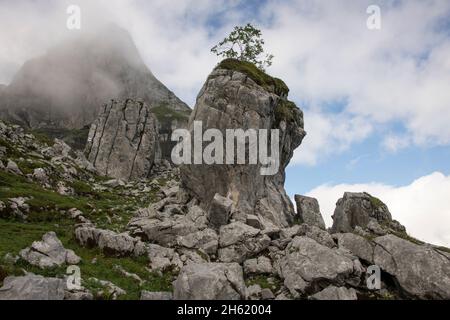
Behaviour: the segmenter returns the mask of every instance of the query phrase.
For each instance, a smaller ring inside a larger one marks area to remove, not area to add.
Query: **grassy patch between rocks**
[[[118,258],[106,256],[97,249],[90,249],[79,246],[74,239],[72,222],[67,220],[57,224],[49,223],[23,223],[0,219],[0,284],[7,275],[24,275],[22,270],[49,277],[63,277],[66,273],[66,266],[42,270],[29,264],[21,259],[14,264],[4,259],[6,254],[18,255],[21,250],[31,245],[33,241],[41,240],[43,234],[49,231],[55,231],[58,237],[67,249],[72,249],[82,260],[79,265],[84,286],[94,293],[102,289],[94,282],[88,279],[93,278],[110,281],[127,292],[127,294],[119,297],[119,299],[139,299],[142,290],[153,291],[171,291],[174,275],[170,273],[158,274],[145,270],[148,263],[147,257],[124,257]],[[142,285],[135,280],[125,276],[115,269],[115,266],[119,266],[128,272],[136,274],[145,281]],[[101,298],[110,298],[106,295]]]
[[[241,72],[246,75],[255,82],[267,90],[271,91],[280,96],[288,96],[289,89],[285,83],[280,79],[272,77],[267,74],[255,66],[253,63],[230,58],[226,59],[219,63],[216,69],[223,69]]]

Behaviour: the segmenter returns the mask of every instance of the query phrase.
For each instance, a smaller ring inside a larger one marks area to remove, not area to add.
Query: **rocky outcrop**
[[[180,168],[183,187],[193,196],[198,199],[206,210],[210,207],[216,194],[233,200],[231,219],[246,222],[247,215],[255,215],[261,218],[264,227],[291,225],[295,215],[292,203],[284,190],[285,170],[293,154],[294,149],[299,146],[304,136],[302,112],[291,102],[286,99],[288,90],[281,80],[272,78],[258,70],[253,65],[233,60],[224,60],[209,76],[198,96],[196,105],[190,119],[188,127],[193,138],[194,125],[196,121],[202,122],[203,131],[211,128],[220,130],[225,138],[227,129],[269,129],[279,129],[279,168],[274,175],[262,175],[260,169],[264,166],[260,164],[249,164],[248,157],[250,150],[249,143],[245,144],[246,165],[200,164],[184,165]]]
[[[389,232],[389,229],[399,232],[405,232],[405,228],[399,223],[393,219],[386,205],[378,199],[367,193],[354,193],[346,192],[342,198],[338,200],[333,217],[333,225],[330,231],[334,233],[341,232],[353,232],[355,228],[366,229],[371,233],[382,234]]]
[[[145,254],[146,250],[145,245],[138,239],[131,237],[129,234],[125,233],[118,234],[110,230],[102,230],[89,225],[87,226],[81,226],[75,230],[75,237],[78,243],[83,246],[93,248],[91,247],[96,247],[103,251],[105,254],[115,256],[133,256],[131,255],[139,256]]]
[[[23,249],[20,253],[21,258],[33,265],[43,269],[46,268],[58,267],[64,264],[72,265],[77,264],[82,260],[71,250],[65,249],[60,240],[59,240],[54,232],[49,232],[44,234],[41,241],[35,241],[30,247]]]
[[[381,269],[395,277],[405,296],[420,299],[450,299],[450,259],[438,251],[426,245],[418,245],[411,242],[392,235],[388,235],[379,237],[374,240],[375,245],[373,253],[374,261]]]
[[[245,299],[246,295],[246,289],[243,277],[242,267],[236,263],[205,263],[203,264],[190,264],[183,267],[177,279],[174,283],[174,300],[234,300]]]
[[[29,275],[18,277],[6,277],[3,282],[3,287],[0,288],[0,300],[63,300],[65,295],[65,284],[62,279],[54,278],[47,278],[38,275],[28,274]]]
[[[309,292],[315,292],[319,288],[324,285],[332,283],[340,286],[345,284],[346,280],[354,272],[354,264],[352,260],[340,252],[321,245],[312,239],[305,237],[295,237],[291,243],[286,248],[285,255],[278,263],[279,273],[284,280],[284,284],[289,290],[291,294],[295,297],[303,295]]]
[[[98,118],[91,126],[85,151],[89,160],[99,172],[101,174],[125,180],[144,178],[148,177],[154,163],[161,159],[157,126],[156,121],[149,108],[143,101],[137,101],[128,99],[122,102],[114,101],[104,106]]]
[[[298,217],[301,223],[305,223],[309,225],[313,225],[325,230],[326,227],[322,216],[320,212],[319,204],[317,200],[313,198],[299,195],[295,195],[294,197],[296,204]]]
[[[344,287],[340,287],[330,286],[319,292],[309,297],[309,299],[314,300],[357,300],[357,296],[356,291],[352,288],[348,289]]]

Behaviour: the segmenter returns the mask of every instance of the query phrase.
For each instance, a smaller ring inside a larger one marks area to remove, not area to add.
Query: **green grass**
[[[223,69],[237,71],[245,74],[259,85],[268,90],[280,96],[287,96],[289,92],[289,89],[285,83],[280,79],[272,77],[264,72],[258,68],[252,63],[229,58],[230,59],[226,59],[219,63],[216,69]]]
[[[45,128],[32,130],[30,131],[40,142],[50,146],[54,144],[54,139],[56,138],[62,140],[70,146],[75,149],[79,150],[83,150],[85,146],[89,132],[90,126],[86,126],[80,129],[74,129],[52,128]]]
[[[158,120],[173,119],[175,119],[181,121],[187,121],[190,115],[190,112],[186,112],[176,111],[168,107],[169,106],[165,103],[151,109],[151,112],[156,116]]]
[[[6,149],[6,156],[9,158],[17,158],[21,156],[21,154],[14,145],[9,142],[6,140],[0,137],[0,146],[5,147]]]
[[[379,199],[370,195],[369,194],[370,198],[370,201],[372,205],[374,208],[378,208],[386,205]]]
[[[271,291],[275,293],[276,292],[280,289],[282,285],[282,281],[278,278],[272,277],[270,278],[274,279],[273,283],[268,282],[268,277],[263,275],[258,275],[256,276],[252,276],[246,279],[245,282],[247,287],[251,286],[252,285],[259,285],[262,289],[266,288],[271,290]]]
[[[101,290],[96,284],[87,280],[93,277],[102,280],[107,280],[127,291],[126,295],[119,297],[119,299],[138,299],[140,295],[141,290],[156,291],[172,291],[171,283],[174,279],[174,275],[170,273],[166,273],[161,275],[149,272],[145,269],[148,263],[147,258],[143,257],[133,258],[134,257],[118,258],[105,256],[103,253],[96,249],[90,249],[79,246],[74,239],[72,222],[67,220],[62,220],[59,224],[47,223],[22,223],[0,219],[0,283],[7,275],[22,275],[22,269],[41,275],[49,277],[63,277],[66,273],[66,266],[48,269],[43,270],[33,266],[22,260],[13,265],[3,260],[6,253],[10,253],[16,255],[24,248],[29,246],[33,241],[40,240],[45,233],[49,231],[55,231],[58,237],[66,248],[74,250],[76,254],[82,258],[80,265],[82,279],[84,280],[83,285],[95,292]],[[145,282],[142,286],[133,279],[124,276],[114,269],[114,265],[119,265],[128,272],[137,274]],[[97,263],[91,263],[95,257]]]
[[[299,113],[300,111],[297,106],[293,102],[286,100],[282,99],[279,103],[275,109],[275,126],[278,127],[281,121],[284,121],[288,123],[294,122],[297,126],[302,126],[300,122],[301,120],[299,117]]]

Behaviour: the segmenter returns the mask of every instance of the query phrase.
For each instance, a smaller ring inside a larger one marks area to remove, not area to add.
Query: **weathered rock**
[[[259,230],[240,222],[235,222],[221,227],[219,235],[219,249],[218,253],[220,262],[236,262],[241,263],[247,259],[256,255],[268,247],[270,243],[270,238]]]
[[[352,233],[339,233],[332,236],[337,240],[339,248],[345,248],[351,251],[355,255],[359,258],[373,265],[373,246],[371,242],[360,236]]]
[[[255,284],[250,286],[247,289],[247,295],[248,299],[253,300],[259,300],[261,297],[261,292],[262,290],[260,286],[261,285]]]
[[[167,247],[174,247],[177,243],[177,238],[180,236],[184,236],[198,231],[198,226],[186,216],[181,216],[181,215],[176,218],[170,218],[161,220],[157,219],[141,218],[133,218],[128,225],[128,228],[132,235],[141,237],[144,240],[159,244],[159,245]]]
[[[231,211],[233,203],[233,201],[227,198],[222,196],[219,194],[215,194],[211,202],[209,213],[209,222],[212,227],[218,229],[223,225],[227,224],[230,218]]]
[[[178,245],[186,248],[193,249],[201,249],[208,254],[214,254],[217,252],[218,244],[218,235],[214,230],[210,229],[206,229],[188,234],[184,236],[178,236],[177,241]]]
[[[374,263],[383,270],[395,277],[404,294],[411,297],[422,299],[450,299],[450,259],[427,245],[418,245],[393,235],[386,235],[375,239],[374,258]]]
[[[163,247],[155,244],[148,244],[147,255],[148,256],[150,269],[153,271],[159,271],[163,272],[164,271],[180,269],[184,265],[180,258],[178,254],[174,249],[168,248]]]
[[[392,220],[392,217],[386,205],[376,198],[366,193],[354,193],[346,192],[342,198],[338,200],[336,208],[333,217],[333,225],[331,229],[331,233],[346,232],[353,232],[356,226],[366,229],[371,221],[384,225],[395,230],[404,232],[405,228],[400,223]]]
[[[356,291],[352,288],[348,289],[344,287],[340,287],[330,286],[321,291],[309,297],[309,299],[314,300],[357,300],[357,298]]]
[[[286,248],[285,255],[279,262],[279,271],[280,275],[284,280],[284,284],[294,296],[307,293],[311,291],[316,291],[324,284],[335,283],[333,284],[341,285],[345,283],[345,279],[353,273],[353,263],[351,259],[341,254],[339,251],[328,248],[307,237],[295,237],[291,243]]]
[[[60,240],[59,240],[54,232],[49,232],[44,234],[41,241],[35,241],[29,248],[23,249],[20,253],[20,257],[32,265],[37,266],[42,269],[56,267],[65,264],[77,264],[82,260],[71,250],[65,249]]]
[[[75,237],[79,244],[86,247],[97,247],[102,250],[106,254],[116,256],[129,256],[133,255],[138,256],[145,254],[146,250],[145,245],[138,239],[131,237],[129,234],[125,233],[118,234],[112,231],[99,229],[89,226],[81,226],[75,230]]]
[[[7,162],[6,169],[8,171],[15,174],[21,175],[23,174],[21,170],[19,168],[17,164],[13,161],[9,159]]]
[[[35,168],[32,175],[34,179],[38,181],[40,184],[44,185],[48,184],[49,180],[49,179],[46,172],[43,168]]]
[[[275,299],[275,296],[271,290],[267,288],[265,288],[261,290],[261,299],[264,300],[271,300]]]
[[[96,293],[99,298],[103,298],[105,295],[112,299],[112,300],[116,300],[119,296],[124,295],[127,293],[127,292],[113,283],[109,281],[105,280],[100,280],[96,278],[89,278],[90,281],[96,283],[96,285],[103,287],[104,289],[97,292]]]
[[[64,300],[64,294],[65,284],[62,279],[52,278],[47,278],[37,275],[29,274],[25,276],[15,277],[6,277],[3,282],[3,287],[0,288],[0,300]]]
[[[259,256],[258,258],[246,260],[243,265],[245,274],[269,274],[273,273],[273,269],[271,261],[268,257],[263,256]]]
[[[280,235],[280,239],[286,239],[293,238],[296,236],[305,236],[314,240],[321,244],[331,248],[335,247],[336,245],[331,235],[326,231],[316,226],[303,223],[303,224],[284,229],[281,230]]]
[[[233,219],[245,222],[246,216],[250,214],[261,216],[272,222],[276,226],[286,227],[293,221],[294,215],[293,206],[283,187],[285,176],[285,168],[292,156],[295,148],[299,146],[304,136],[302,112],[292,103],[286,100],[288,90],[281,80],[273,79],[263,74],[260,78],[270,78],[271,84],[256,83],[250,75],[228,68],[225,61],[216,68],[209,76],[198,96],[196,105],[189,122],[188,128],[193,136],[194,122],[201,121],[203,130],[212,128],[220,130],[225,138],[227,129],[279,129],[279,164],[273,175],[261,175],[262,164],[249,164],[248,157],[245,165],[202,164],[183,165],[180,169],[182,186],[198,199],[204,208],[209,208],[215,195],[219,194],[230,198],[234,204],[232,215]],[[245,155],[254,152],[250,148],[249,144],[245,144]],[[236,65],[241,63],[235,60]]]
[[[190,264],[182,268],[181,272],[176,280],[173,284],[174,290],[174,300],[232,300],[245,299],[246,295],[246,289],[243,277],[242,268],[236,263],[205,263],[201,264]]]
[[[91,126],[85,151],[89,160],[99,172],[101,174],[125,180],[143,178],[148,177],[154,162],[161,158],[159,147],[159,140],[156,120],[150,111],[150,108],[143,102],[129,99],[122,102],[114,101],[104,106],[97,119]]]
[[[315,226],[325,230],[326,227],[322,216],[320,212],[319,204],[317,199],[309,197],[299,195],[295,195],[294,198],[296,203],[297,211],[298,216],[301,223],[305,223],[309,225]]]
[[[147,291],[143,290],[145,291],[141,291],[141,295],[140,300],[173,300],[173,294],[170,292],[153,292]]]

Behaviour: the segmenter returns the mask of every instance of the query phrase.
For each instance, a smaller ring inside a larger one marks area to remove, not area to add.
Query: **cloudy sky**
[[[274,64],[267,72],[283,79],[291,89],[290,96],[304,111],[307,136],[288,169],[286,185],[289,194],[308,194],[318,198],[329,227],[336,200],[346,191],[368,191],[386,202],[395,218],[403,223],[411,235],[436,244],[450,245],[450,2],[446,0],[339,1],[287,0],[247,1],[202,0],[174,1],[122,0],[58,1],[54,0],[14,1],[0,0],[0,44],[0,83],[8,84],[16,72],[25,61],[44,52],[68,34],[66,23],[68,5],[75,4],[81,7],[82,29],[92,31],[104,22],[113,21],[130,31],[144,60],[155,75],[189,105],[194,106],[196,96],[207,75],[218,61],[208,50],[227,35],[233,26],[252,22],[262,29],[268,51],[275,55]],[[366,25],[368,5],[378,5],[381,9],[381,30],[369,30]]]

